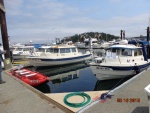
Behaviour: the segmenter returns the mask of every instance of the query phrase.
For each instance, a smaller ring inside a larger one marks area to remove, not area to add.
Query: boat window
[[[66,53],[70,53],[70,48],[66,48]]]
[[[121,53],[121,49],[117,49],[116,54],[116,55],[120,55]]]
[[[132,49],[122,49],[122,55],[125,56],[132,56]]]
[[[16,51],[22,51],[22,48],[16,48]]]
[[[137,56],[142,55],[142,49],[135,49],[134,52],[134,56]]]
[[[76,52],[76,48],[71,48],[72,52]]]
[[[65,53],[65,48],[60,48],[60,53]]]
[[[92,43],[97,43],[97,41],[92,41]]]
[[[45,52],[45,49],[43,48],[39,48],[38,47],[37,52]]]
[[[59,51],[59,50],[54,48],[54,53],[58,53]]]
[[[53,53],[54,52],[53,48],[49,48],[45,51],[48,52]]]
[[[32,51],[34,49],[32,48],[23,48],[23,51]]]
[[[112,48],[112,52],[115,53],[116,53],[116,48]]]

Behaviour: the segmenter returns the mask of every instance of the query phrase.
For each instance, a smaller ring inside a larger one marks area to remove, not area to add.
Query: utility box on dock
[[[145,87],[145,90],[147,94],[149,106],[149,113],[150,113],[150,83],[149,85]]]
[[[12,68],[12,64],[10,58],[6,58],[5,60],[4,58],[4,66],[5,70]]]

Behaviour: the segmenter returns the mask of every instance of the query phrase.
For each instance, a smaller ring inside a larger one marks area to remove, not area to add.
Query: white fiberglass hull
[[[27,59],[25,58],[31,55],[21,55],[17,54],[19,55],[13,55],[13,59],[16,60],[23,59]]]
[[[90,65],[92,71],[95,76],[96,74],[96,77],[100,80],[116,79],[126,77],[132,76],[138,73],[138,71],[141,71],[147,68],[148,68],[149,64],[150,63],[145,63],[145,64],[137,66],[138,67],[132,66],[122,66],[118,67],[120,66],[116,67],[114,66],[110,66],[94,65]],[[137,71],[136,69],[137,67]]]
[[[29,63],[34,66],[36,67],[47,66],[54,66],[63,65],[75,63],[85,61],[91,59],[91,54],[89,54],[87,55],[74,57],[66,58],[47,58],[33,57],[28,57]]]

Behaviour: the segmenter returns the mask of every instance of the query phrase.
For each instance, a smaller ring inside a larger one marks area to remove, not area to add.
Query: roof
[[[52,48],[76,48],[76,46],[70,45],[58,45],[51,47]]]
[[[143,47],[139,47],[131,44],[128,44],[124,45],[115,45],[108,47],[111,48],[121,48],[134,49],[141,48]]]

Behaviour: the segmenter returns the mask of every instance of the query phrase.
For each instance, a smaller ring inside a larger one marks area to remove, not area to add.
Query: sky
[[[120,30],[125,30],[126,34],[126,37],[131,37],[143,35],[146,36],[146,29],[150,24],[150,0],[4,0],[5,9],[6,11],[6,15],[7,29],[10,43],[29,43],[30,40],[34,43],[50,43],[56,40],[54,38],[61,38],[83,33],[88,32],[101,32],[108,33],[113,35],[120,36]]]

